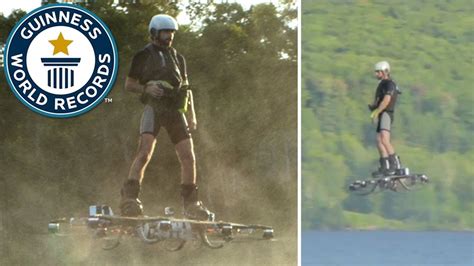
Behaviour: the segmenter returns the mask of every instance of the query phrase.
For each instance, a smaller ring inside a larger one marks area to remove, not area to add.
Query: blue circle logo
[[[15,27],[10,34],[6,44],[4,56],[5,64],[4,68],[8,83],[17,98],[30,109],[45,116],[64,118],[77,116],[90,110],[103,101],[113,85],[117,74],[118,56],[117,49],[113,36],[103,21],[90,11],[78,6],[65,4],[53,4],[38,8],[25,16]]]

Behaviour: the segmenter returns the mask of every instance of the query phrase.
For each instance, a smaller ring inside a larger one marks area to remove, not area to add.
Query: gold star
[[[69,55],[68,52],[68,45],[74,41],[70,40],[65,40],[61,32],[60,33],[57,39],[55,40],[49,40],[50,43],[54,46],[54,50],[53,55],[54,55],[61,52],[67,55]]]

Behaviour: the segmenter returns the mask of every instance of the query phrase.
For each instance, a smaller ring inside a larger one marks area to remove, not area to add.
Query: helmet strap
[[[158,40],[159,36],[159,31],[155,29],[151,29],[150,32],[150,39],[153,41]]]

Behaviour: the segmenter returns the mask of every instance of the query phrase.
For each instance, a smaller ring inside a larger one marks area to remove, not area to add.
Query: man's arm
[[[385,109],[389,104],[391,100],[391,95],[385,95],[382,101],[379,105],[375,110],[376,110],[378,114],[379,113],[383,112]]]
[[[161,88],[154,82],[147,83],[146,85],[141,85],[138,80],[130,77],[127,77],[125,83],[125,89],[128,91],[136,93],[144,93],[144,92],[156,98],[163,96],[164,92],[165,91]]]
[[[391,95],[387,95],[389,94],[385,95],[382,101],[372,112],[370,116],[372,120],[373,123],[377,123],[376,122],[380,113],[384,111],[385,109],[389,104],[391,99]]]
[[[135,79],[130,77],[126,77],[125,84],[125,89],[128,91],[138,93],[143,93],[144,91],[145,86],[140,84],[137,79]]]

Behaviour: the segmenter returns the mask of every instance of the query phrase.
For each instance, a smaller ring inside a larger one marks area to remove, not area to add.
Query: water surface
[[[374,265],[391,265],[395,266],[408,265],[421,265],[474,266],[474,232],[417,232],[395,231],[336,231],[332,232],[314,231],[302,231],[302,253],[301,257],[302,265],[362,265],[367,266]]]

